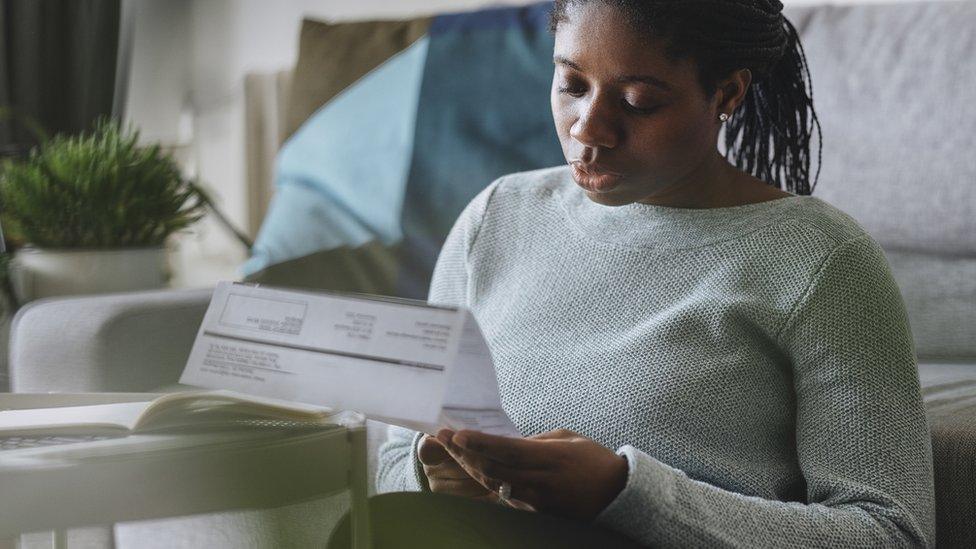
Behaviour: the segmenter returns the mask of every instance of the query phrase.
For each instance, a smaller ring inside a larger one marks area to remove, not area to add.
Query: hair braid
[[[725,155],[734,165],[772,185],[802,195],[811,194],[818,178],[822,156],[821,129],[813,104],[813,92],[808,64],[796,29],[782,14],[783,4],[778,0],[555,0],[550,19],[550,30],[554,32],[568,5],[597,1],[620,9],[634,28],[667,40],[667,55],[674,59],[690,56],[698,62],[700,83],[710,97],[716,92],[718,82],[736,69],[749,68],[754,77],[743,102],[728,121],[724,130]],[[817,174],[810,182],[810,142],[815,128],[818,136]]]

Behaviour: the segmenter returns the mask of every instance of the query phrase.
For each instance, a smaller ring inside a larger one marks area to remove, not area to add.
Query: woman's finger
[[[425,468],[425,472],[428,476],[431,490],[435,492],[470,497],[496,503],[504,503],[519,510],[534,511],[539,504],[539,490],[534,487],[535,480],[530,481],[517,474],[507,475],[508,471],[502,471],[503,475],[508,476],[515,480],[509,501],[501,502],[497,493],[502,482],[512,482],[490,478],[471,466],[470,474],[461,464],[464,456],[458,461],[452,461],[439,465]],[[471,461],[483,459],[483,456],[472,457]],[[494,470],[489,466],[489,472],[499,472]],[[529,474],[539,475],[534,472]]]
[[[447,450],[439,440],[428,435],[424,435],[420,442],[417,455],[422,464],[427,465],[436,465],[451,459],[451,457]]]
[[[454,431],[449,429],[440,429],[436,435],[436,440],[446,447],[449,446],[451,439],[454,435]]]
[[[517,509],[531,511],[537,511],[542,502],[540,497],[544,489],[527,484],[509,483],[509,495],[507,500],[503,502],[509,506]],[[497,494],[500,490],[500,485],[497,484],[493,492]]]
[[[559,429],[533,435],[527,438],[534,440],[568,440],[581,438],[581,435],[575,432],[565,429]]]
[[[497,490],[498,484],[502,482],[517,483],[523,485],[535,485],[545,478],[546,470],[540,469],[523,469],[515,467],[493,460],[482,454],[459,449],[450,449],[449,451],[456,462],[473,477],[490,489]]]
[[[534,504],[529,501],[535,501],[535,496],[523,496],[525,500],[517,498],[513,495],[509,500],[505,502],[508,506],[521,510],[533,512],[538,512],[538,504]]]
[[[451,459],[436,465],[424,465],[424,472],[429,478],[433,476],[452,479],[463,479],[472,480],[471,476],[462,466],[452,459]]]
[[[468,497],[485,497],[491,493],[481,485],[469,477],[463,480],[455,479],[446,479],[437,477],[429,479],[429,485],[432,492]]]
[[[510,499],[503,503],[510,507],[521,510],[526,511],[533,512],[537,512],[536,507],[526,502],[514,499]]]
[[[485,490],[484,495],[479,496],[475,496],[471,499],[473,499],[489,503],[502,504],[497,495],[497,494],[488,490]]]
[[[454,434],[447,447],[449,451],[455,446],[467,451],[482,454],[497,462],[501,462],[520,469],[544,468],[552,461],[547,458],[545,445],[544,441],[492,435],[476,431],[463,430]]]

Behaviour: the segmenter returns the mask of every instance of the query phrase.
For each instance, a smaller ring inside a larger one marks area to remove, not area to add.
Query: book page
[[[206,429],[261,424],[269,426],[325,425],[359,426],[365,419],[359,414],[333,410],[332,408],[221,390],[211,391],[191,391],[165,395],[152,402],[143,412],[132,431],[143,432],[184,428]]]
[[[256,420],[292,424],[343,425],[354,426],[362,423],[362,417],[325,407],[218,390],[214,391],[192,391],[163,395],[152,401],[49,408],[10,410],[0,411],[0,436],[13,436],[59,434],[89,434],[139,432],[191,427],[196,428],[214,429]]]
[[[51,433],[66,434],[95,434],[101,432],[123,432],[132,430],[143,412],[152,403],[147,401],[81,406],[0,411],[0,436],[12,436]]]
[[[188,391],[167,394],[157,398],[146,407],[136,422],[135,428],[153,421],[155,416],[165,414],[184,413],[188,414],[203,412],[216,408],[235,410],[242,414],[292,419],[296,421],[320,421],[333,415],[335,411],[330,408],[284,400],[237,393],[225,390],[214,390],[212,391]]]

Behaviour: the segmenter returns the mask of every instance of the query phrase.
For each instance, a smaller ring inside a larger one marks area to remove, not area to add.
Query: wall
[[[142,128],[145,139],[160,140],[172,146],[190,173],[195,175],[211,189],[225,213],[239,227],[246,227],[248,207],[245,181],[243,91],[243,74],[256,71],[274,71],[292,66],[296,58],[299,26],[303,16],[340,20],[385,17],[391,18],[464,9],[493,4],[529,4],[531,0],[274,0],[126,0],[137,13],[127,118]],[[246,250],[210,219],[176,240],[172,261],[176,276],[174,286],[207,286],[218,280],[237,278],[236,267],[245,259]],[[787,5],[810,4],[812,0],[786,0]]]

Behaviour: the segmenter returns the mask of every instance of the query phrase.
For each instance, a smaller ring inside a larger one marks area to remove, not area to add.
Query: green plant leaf
[[[124,129],[114,122],[101,120],[91,133],[73,137],[57,136],[47,141],[22,161],[6,161],[0,168],[0,216],[7,232],[13,237],[40,247],[55,248],[108,248],[160,246],[173,233],[185,229],[200,219],[211,204],[198,185],[183,178],[176,162],[157,145],[142,147],[138,146],[138,132],[131,127]]]

